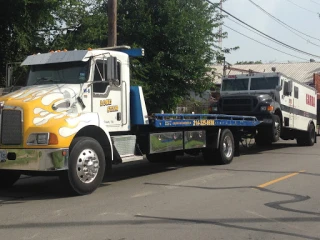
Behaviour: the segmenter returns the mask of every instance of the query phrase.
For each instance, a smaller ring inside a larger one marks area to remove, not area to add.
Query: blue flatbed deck
[[[157,128],[168,128],[193,127],[216,126],[219,127],[252,127],[256,126],[261,123],[259,122],[256,117],[248,116],[227,115],[217,114],[163,114],[157,113],[159,114],[153,114],[153,118],[151,121],[152,125]]]

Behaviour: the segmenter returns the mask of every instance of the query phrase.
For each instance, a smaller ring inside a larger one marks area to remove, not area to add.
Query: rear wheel
[[[310,123],[308,127],[308,131],[306,132],[301,133],[301,135],[297,137],[297,144],[301,146],[313,146],[315,142],[316,133],[315,131],[315,127],[313,123]]]
[[[89,194],[96,190],[101,183],[104,176],[105,170],[105,155],[103,150],[100,144],[96,140],[89,137],[78,137],[72,142],[70,149],[70,153],[68,165],[68,171],[61,175],[60,179],[66,182],[75,194],[82,195]]]
[[[207,148],[203,150],[203,157],[206,163],[211,164],[217,164],[222,165],[231,163],[233,159],[235,150],[234,138],[232,133],[229,129],[226,129],[222,130],[220,139],[219,143],[219,147],[218,149],[212,148]]]
[[[21,173],[19,171],[9,170],[0,170],[0,188],[8,188],[12,186],[15,182],[19,180]]]

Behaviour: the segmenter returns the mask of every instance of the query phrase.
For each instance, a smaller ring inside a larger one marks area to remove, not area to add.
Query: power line
[[[224,24],[225,27],[231,29],[229,30],[234,30],[232,31],[236,32],[241,35],[248,38],[249,39],[250,39],[267,47],[282,53],[302,60],[310,61],[307,59],[303,58],[287,53],[280,50],[272,47],[259,41],[248,36]]]
[[[290,0],[285,0],[296,6],[309,12],[314,13],[318,15],[320,14],[317,12],[315,12],[306,8],[303,7],[295,3]]]
[[[270,41],[277,43],[277,42],[273,40],[268,38],[261,34],[257,32],[256,32],[250,28],[246,27],[248,26],[243,25],[240,23],[230,18],[225,18],[228,19],[230,21],[231,21],[248,30],[256,34],[269,40]]]
[[[204,0],[210,4],[214,5],[214,6],[230,16],[234,18],[240,22],[251,28],[267,37],[274,40],[275,41],[279,44],[297,52],[303,53],[303,54],[311,56],[318,58],[320,58],[320,56],[309,53],[291,46],[276,39],[264,33],[248,24],[236,17],[230,13],[223,9],[222,9],[214,4],[208,0]]]
[[[320,3],[313,0],[309,0],[312,2],[318,5],[320,5]]]
[[[265,10],[260,6],[251,0],[248,1],[252,3],[252,4],[258,8],[266,14],[270,16],[272,18],[279,23],[283,25],[290,31],[301,38],[314,45],[320,47],[320,45],[318,45],[303,37],[295,32],[293,32],[296,31],[302,34],[317,40],[320,41],[320,39],[312,37],[290,26],[274,16]],[[293,31],[291,30],[295,30]]]

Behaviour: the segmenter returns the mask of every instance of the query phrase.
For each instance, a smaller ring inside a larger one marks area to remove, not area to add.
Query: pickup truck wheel
[[[315,130],[315,126],[313,124],[309,124],[308,129],[308,131],[301,134],[297,139],[297,144],[301,146],[313,146],[315,142],[316,133]]]
[[[73,142],[70,147],[70,152],[68,166],[68,183],[75,194],[82,195],[89,194],[96,190],[101,183],[104,176],[105,170],[105,155],[103,150],[101,146],[95,139],[88,137],[77,137]]]
[[[273,119],[272,131],[271,132],[272,134],[271,138],[272,142],[275,142],[279,141],[281,133],[281,127],[282,129],[280,118],[278,115],[273,115],[272,119]]]
[[[12,186],[15,182],[19,180],[20,176],[21,175],[19,171],[7,170],[0,170],[0,187],[1,189],[6,188],[8,188]]]
[[[308,134],[307,145],[308,146],[313,146],[316,140],[316,135],[315,126],[312,124],[309,125],[309,130],[307,134]]]
[[[212,148],[208,148],[204,149],[203,153],[203,157],[206,163],[211,164],[217,164],[221,165],[230,164],[232,161],[234,156],[235,148],[234,140],[232,132],[228,129],[227,129],[222,130],[222,131],[219,143],[219,147],[218,149]]]
[[[147,158],[149,162],[153,163],[168,162],[174,162],[176,158],[176,155],[172,153],[156,153],[154,154],[147,154],[146,157]]]

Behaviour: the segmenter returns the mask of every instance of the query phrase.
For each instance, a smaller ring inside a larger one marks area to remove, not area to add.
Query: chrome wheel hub
[[[230,137],[228,136],[226,136],[223,141],[223,150],[224,154],[227,158],[231,157],[232,153],[232,142]]]
[[[274,129],[275,127],[275,134],[276,136],[280,135],[280,131],[281,131],[280,127],[280,123],[279,122],[275,122]]]
[[[91,149],[86,149],[82,151],[78,157],[77,162],[77,175],[82,182],[85,183],[91,183],[97,176],[99,169],[99,159],[96,153]]]

